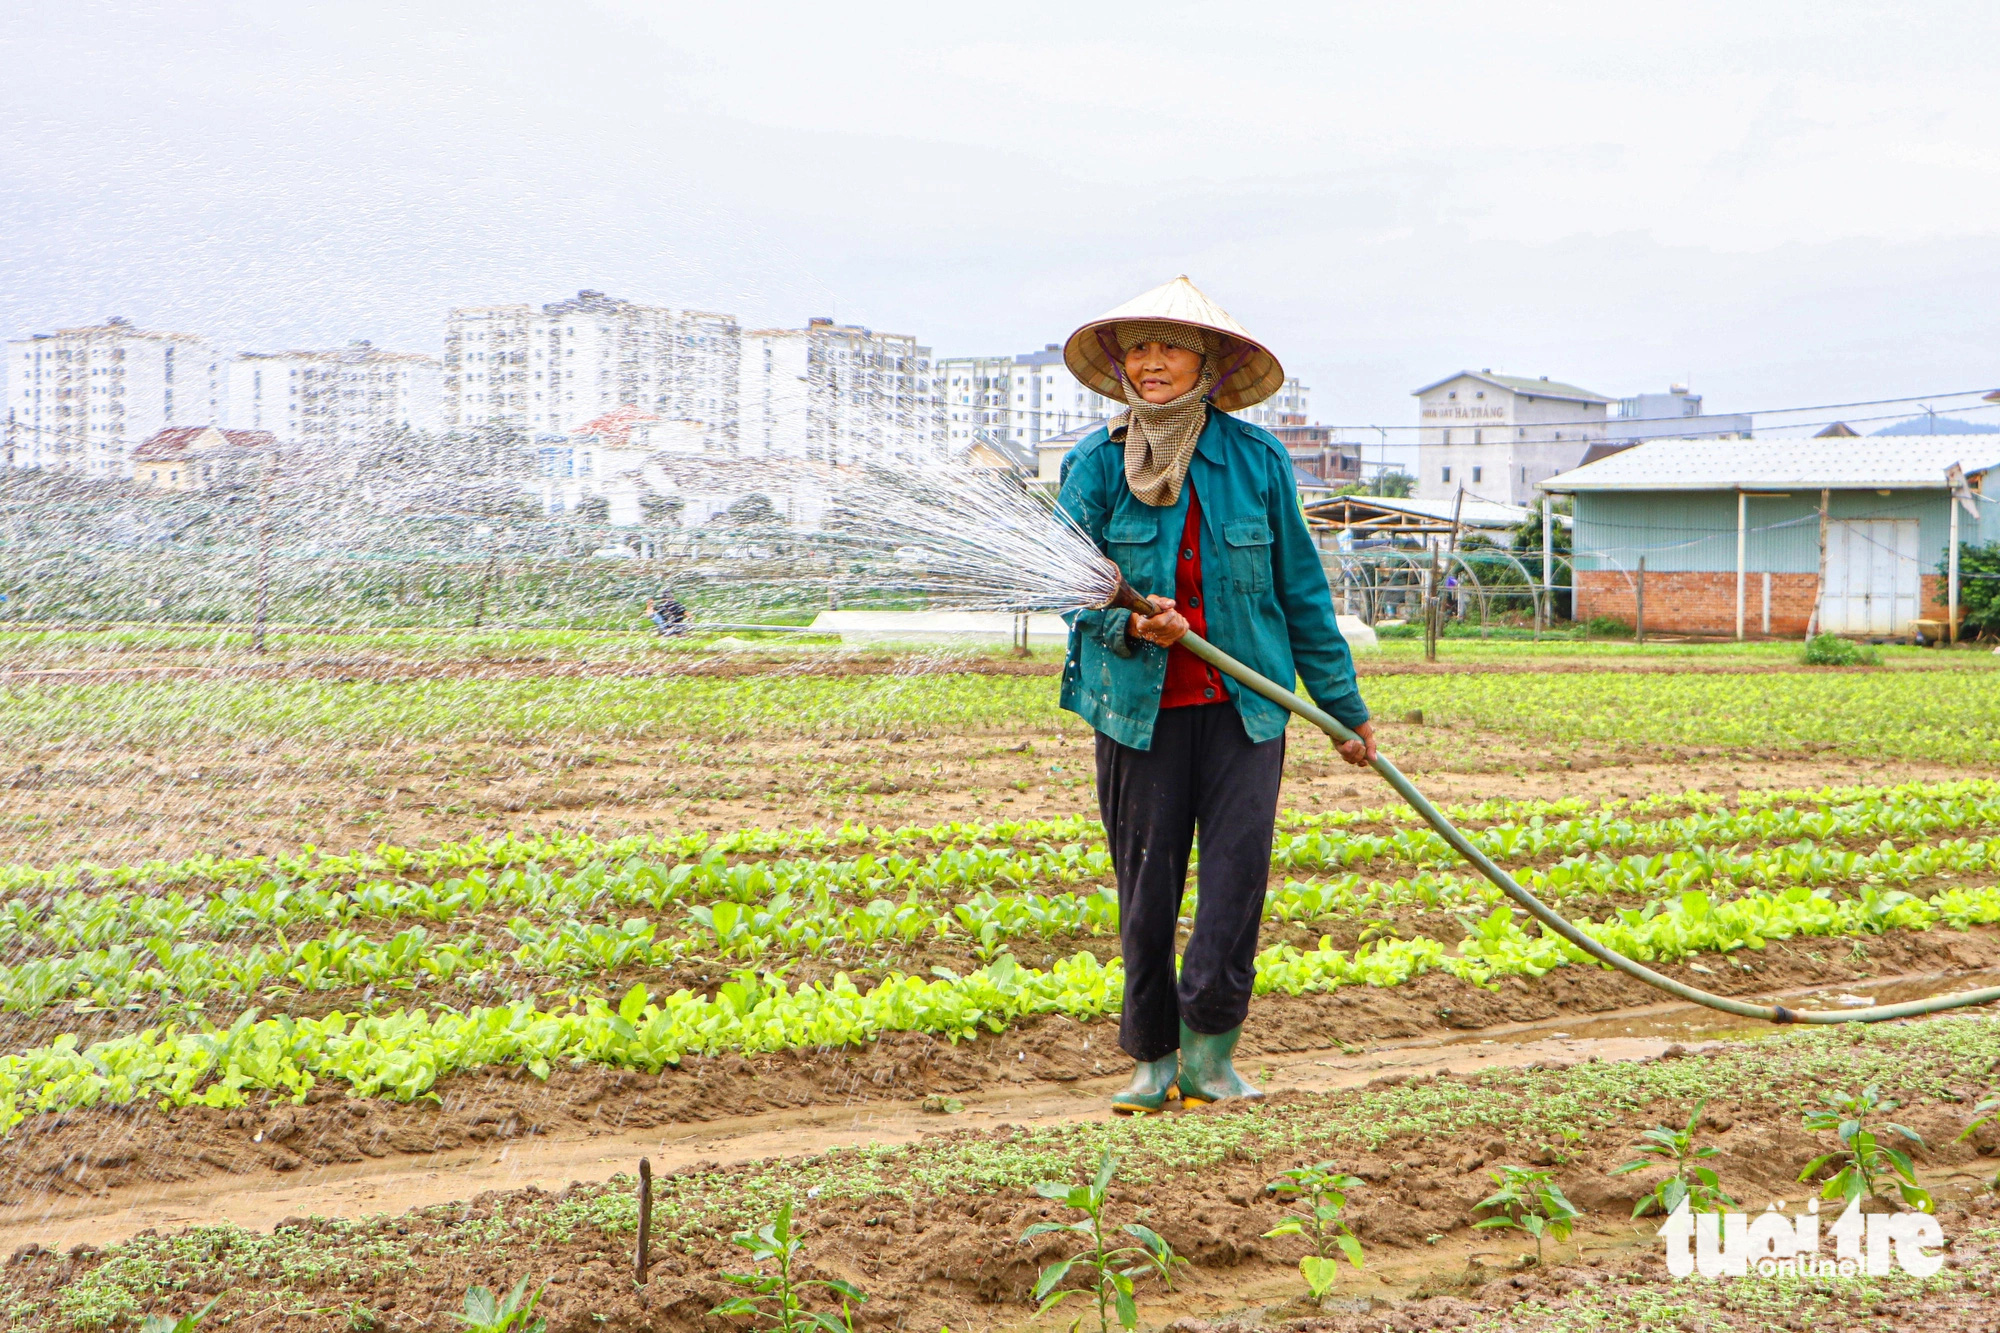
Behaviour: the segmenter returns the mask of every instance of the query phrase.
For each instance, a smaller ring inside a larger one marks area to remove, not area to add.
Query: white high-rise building
[[[102,325],[68,329],[9,342],[7,373],[8,420],[6,434],[13,466],[74,471],[97,477],[131,477],[132,456],[141,443],[166,427],[217,424],[223,416],[221,358],[199,335],[143,331],[114,315]]]
[[[568,433],[618,407],[637,407],[664,419],[702,421],[713,445],[726,446],[735,440],[740,329],[733,315],[641,305],[585,289],[573,299],[534,308],[525,304],[453,309],[448,318],[443,375],[444,424],[448,429],[498,424],[536,435]]]
[[[1257,404],[1237,411],[1232,415],[1268,430],[1286,426],[1303,426],[1308,424],[1308,409],[1309,391],[1298,378],[1287,378],[1277,393]]]
[[[1058,344],[1048,344],[1042,351],[1005,357],[971,357],[939,359],[935,373],[945,404],[950,442],[958,447],[970,446],[979,435],[1032,449],[1040,441],[1115,415],[1124,408],[1085,387],[1068,372]]]
[[[227,365],[228,424],[234,428],[271,431],[281,443],[333,448],[361,443],[398,428],[433,429],[439,424],[441,404],[441,365],[434,357],[376,349],[364,340],[339,351],[296,351],[243,354]]]
[[[980,436],[1032,449],[1041,442],[1120,415],[1127,405],[1102,396],[1078,382],[1068,370],[1059,344],[1048,344],[1041,351],[1005,357],[939,358],[933,372],[945,405],[950,442],[956,447],[968,447]],[[1232,414],[1263,427],[1306,424],[1308,391],[1297,379],[1291,379],[1269,400]]]
[[[937,392],[943,403],[948,442],[955,450],[969,447],[980,437],[991,439],[1012,438],[1010,405],[1013,393],[1014,360],[1013,356],[985,357],[938,358],[932,369]]]
[[[741,451],[747,456],[795,457],[835,465],[874,460],[922,461],[940,457],[946,443],[944,406],[935,387],[929,350],[910,336],[877,332],[814,318],[805,329],[753,330],[742,335],[739,381]]]

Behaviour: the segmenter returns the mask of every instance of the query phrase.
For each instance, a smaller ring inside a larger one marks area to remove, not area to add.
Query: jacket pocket
[[[1135,587],[1143,587],[1151,581],[1150,549],[1157,539],[1159,526],[1157,515],[1148,513],[1115,514],[1106,525],[1104,536],[1108,554]]]
[[[1266,519],[1260,517],[1228,521],[1222,526],[1233,590],[1241,594],[1260,594],[1271,588],[1271,559],[1272,531]]]

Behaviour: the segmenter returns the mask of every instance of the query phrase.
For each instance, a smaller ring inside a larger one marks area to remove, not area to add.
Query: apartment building
[[[1015,358],[1011,356],[983,357],[938,358],[933,365],[934,386],[943,406],[948,441],[955,450],[969,447],[978,439],[1012,439],[1010,406],[1014,390]]]
[[[572,299],[533,307],[527,304],[456,308],[448,315],[443,368],[443,423],[448,429],[503,425],[530,434],[567,434],[619,407],[635,407],[666,419],[701,421],[715,446],[733,445],[738,419],[737,384],[742,332],[732,315],[638,304],[586,289]]]
[[[282,443],[329,449],[359,444],[399,428],[436,429],[441,417],[442,368],[436,357],[378,349],[365,340],[341,350],[244,353],[226,365],[228,424],[237,429],[269,431]]]
[[[1308,421],[1309,390],[1295,377],[1286,379],[1279,391],[1262,402],[1232,413],[1236,417],[1273,432],[1283,428],[1306,426]]]
[[[1605,442],[1611,398],[1551,379],[1497,375],[1485,368],[1478,372],[1462,371],[1412,392],[1419,400],[1418,480],[1416,499],[1447,500],[1462,490],[1468,498],[1517,505],[1533,503],[1540,482],[1580,465],[1591,447]]]
[[[10,452],[13,466],[73,471],[96,477],[129,478],[133,472],[132,458],[141,443],[167,427],[217,423],[223,413],[221,359],[215,349],[198,335],[141,330],[115,315],[100,325],[59,330],[9,342],[7,376]]]
[[[1010,356],[940,358],[933,373],[944,404],[949,441],[956,447],[968,447],[979,437],[1036,451],[1042,443],[1121,414],[1127,405],[1102,396],[1078,382],[1068,370],[1059,344],[1048,344],[1040,351]],[[1267,429],[1306,424],[1309,392],[1298,379],[1290,379],[1270,400],[1232,414]]]
[[[928,461],[942,456],[946,442],[945,406],[936,390],[929,349],[908,335],[882,333],[817,317],[803,329],[760,329],[742,334],[739,369],[740,449],[745,456],[802,458],[835,466],[865,461]]]
[[[1109,418],[1124,410],[1124,405],[1107,400],[1078,382],[1067,370],[1058,344],[1048,344],[1040,351],[1010,356],[941,358],[933,371],[947,419],[948,438],[955,447],[968,447],[979,437],[1033,450],[1044,440],[1068,433],[1079,426]]]

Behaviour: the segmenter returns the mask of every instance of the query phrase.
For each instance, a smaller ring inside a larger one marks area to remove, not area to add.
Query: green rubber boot
[[[1175,1052],[1150,1062],[1138,1062],[1131,1082],[1111,1099],[1114,1113],[1129,1114],[1162,1112],[1167,1102],[1178,1095],[1175,1083],[1179,1054]]]
[[[1241,1035],[1241,1026],[1226,1033],[1213,1035],[1194,1032],[1183,1022],[1180,1027],[1181,1043],[1178,1085],[1184,1104],[1191,1106],[1232,1099],[1258,1099],[1266,1095],[1242,1078],[1233,1066],[1232,1055]]]

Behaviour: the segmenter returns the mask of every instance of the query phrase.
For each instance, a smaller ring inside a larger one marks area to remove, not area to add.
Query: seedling
[[[1097,1304],[1099,1333],[1109,1333],[1114,1308],[1120,1328],[1131,1330],[1138,1324],[1133,1278],[1151,1273],[1160,1276],[1169,1292],[1173,1289],[1174,1266],[1187,1262],[1175,1255],[1165,1239],[1143,1225],[1128,1222],[1121,1229],[1139,1244],[1111,1247],[1105,1232],[1104,1217],[1110,1183],[1116,1173],[1117,1159],[1107,1149],[1092,1180],[1086,1184],[1040,1183],[1036,1193],[1083,1213],[1083,1219],[1069,1223],[1045,1222],[1030,1226],[1019,1239],[1023,1243],[1043,1234],[1066,1233],[1083,1237],[1089,1246],[1081,1253],[1043,1267],[1033,1290],[1042,1314],[1072,1295],[1093,1298]],[[1093,1277],[1087,1286],[1060,1289],[1060,1285],[1079,1264],[1089,1269]]]
[[[1880,1100],[1878,1087],[1870,1086],[1857,1095],[1826,1094],[1827,1108],[1807,1113],[1803,1127],[1812,1132],[1834,1131],[1843,1147],[1812,1160],[1797,1178],[1806,1182],[1830,1164],[1841,1162],[1841,1169],[1823,1184],[1820,1197],[1851,1202],[1878,1194],[1885,1175],[1894,1182],[1905,1205],[1926,1213],[1934,1210],[1932,1195],[1919,1186],[1911,1159],[1906,1152],[1882,1145],[1878,1131],[1865,1123],[1865,1117],[1892,1112],[1900,1103]],[[1881,1134],[1893,1133],[1922,1147],[1924,1142],[1915,1131],[1889,1121],[1881,1126]]]
[[[1266,1190],[1280,1198],[1306,1205],[1304,1211],[1288,1215],[1280,1224],[1264,1234],[1267,1238],[1294,1235],[1307,1237],[1315,1251],[1300,1261],[1300,1270],[1316,1303],[1324,1300],[1338,1276],[1338,1254],[1344,1255],[1357,1270],[1364,1263],[1362,1246],[1343,1217],[1348,1191],[1362,1183],[1358,1177],[1341,1172],[1331,1161],[1289,1170],[1266,1186]]]
[[[1504,1165],[1487,1173],[1501,1188],[1477,1205],[1477,1209],[1500,1209],[1499,1213],[1473,1224],[1478,1229],[1519,1228],[1535,1239],[1537,1266],[1542,1262],[1544,1235],[1550,1236],[1559,1242],[1568,1240],[1582,1212],[1565,1197],[1549,1172]]]
[[[156,1314],[147,1316],[140,1326],[140,1333],[194,1333],[204,1318],[221,1299],[217,1296],[193,1314],[177,1317]]]
[[[804,1240],[792,1225],[792,1202],[783,1203],[775,1219],[755,1230],[734,1234],[732,1242],[750,1251],[757,1264],[775,1263],[776,1273],[720,1274],[723,1280],[748,1288],[748,1292],[713,1308],[708,1314],[719,1317],[746,1315],[764,1321],[767,1327],[790,1333],[816,1327],[826,1333],[853,1333],[851,1304],[866,1301],[866,1295],[847,1282],[836,1279],[801,1280],[794,1275]],[[803,1294],[813,1288],[823,1288],[841,1297],[841,1317],[804,1308]]]
[[[1637,1202],[1631,1215],[1634,1220],[1657,1208],[1664,1215],[1671,1215],[1685,1199],[1692,1212],[1707,1212],[1739,1208],[1738,1203],[1720,1188],[1718,1173],[1698,1162],[1720,1155],[1721,1149],[1712,1145],[1696,1145],[1695,1136],[1705,1099],[1694,1107],[1682,1131],[1659,1125],[1642,1133],[1638,1151],[1671,1162],[1675,1172],[1655,1185],[1653,1190]],[[1640,1170],[1658,1163],[1643,1157],[1614,1168],[1613,1175]]]
[[[545,1289],[539,1289],[531,1296],[527,1295],[528,1277],[524,1275],[504,1297],[497,1297],[493,1291],[483,1286],[472,1286],[466,1294],[463,1312],[454,1314],[468,1333],[543,1333],[547,1320],[540,1318],[528,1322]]]
[[[2000,1093],[1989,1097],[1977,1104],[1974,1109],[1975,1118],[1969,1123],[1958,1137],[1958,1142],[1968,1139],[1981,1127],[1989,1123],[2000,1123]],[[2000,1188],[2000,1174],[1996,1174],[1992,1185],[1996,1188]]]

